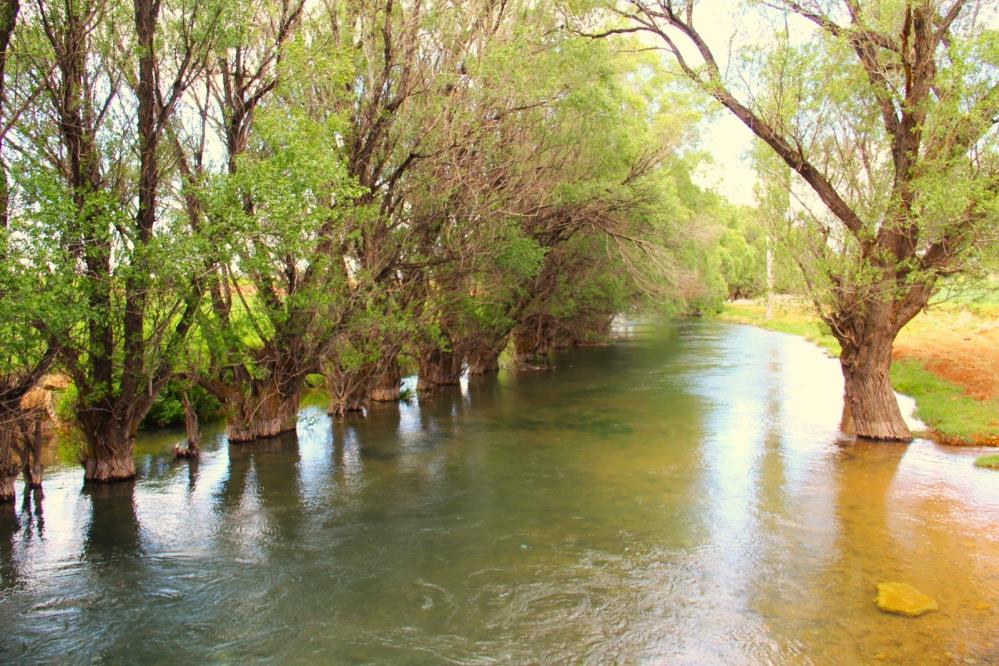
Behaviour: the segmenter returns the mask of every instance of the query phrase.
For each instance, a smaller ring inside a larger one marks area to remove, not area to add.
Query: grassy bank
[[[995,320],[991,315],[960,306],[944,306],[928,315],[921,314],[900,334],[890,379],[896,390],[915,399],[917,417],[929,426],[931,436],[945,443],[964,445],[999,445],[999,402],[994,391],[996,382],[990,371],[992,364],[959,368],[960,372],[955,374],[955,363],[942,359],[943,354],[973,356],[978,361],[983,351],[972,346],[978,344],[983,330],[990,333],[995,327]],[[822,322],[804,305],[785,303],[775,306],[772,318],[767,321],[762,303],[727,303],[719,318],[726,321],[748,324],[800,336],[815,342],[832,356],[838,356],[839,346]],[[900,347],[905,351],[902,355],[897,354]],[[951,337],[943,340],[942,333]]]

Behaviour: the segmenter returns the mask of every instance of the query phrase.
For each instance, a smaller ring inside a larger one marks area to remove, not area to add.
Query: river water
[[[48,471],[44,501],[19,502],[0,517],[0,661],[108,663],[734,663],[998,663],[999,655],[999,473],[973,468],[974,449],[951,449],[920,440],[909,445],[853,444],[837,433],[841,386],[837,364],[801,339],[753,328],[710,322],[631,322],[614,345],[563,353],[557,371],[498,375],[421,402],[377,407],[367,416],[331,423],[321,408],[304,408],[296,436],[231,447],[214,432],[199,463],[173,462],[167,452],[177,433],[145,435],[137,453],[138,481],[133,485],[83,488],[81,471],[70,465]],[[907,581],[939,601],[940,611],[914,620],[885,614],[872,604],[878,581]]]

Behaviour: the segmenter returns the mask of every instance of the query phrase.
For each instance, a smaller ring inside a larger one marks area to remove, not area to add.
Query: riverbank
[[[950,303],[938,305],[919,315],[903,329],[895,343],[891,380],[896,390],[915,399],[917,417],[930,427],[928,435],[941,442],[954,445],[999,445],[999,316],[999,309],[994,306],[969,306]],[[719,318],[724,321],[747,324],[800,336],[815,342],[832,356],[838,356],[840,346],[805,303],[783,300],[774,306],[772,319],[767,320],[762,302],[743,301],[726,304]]]

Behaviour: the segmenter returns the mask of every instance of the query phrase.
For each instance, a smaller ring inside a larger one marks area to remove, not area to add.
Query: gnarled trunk
[[[888,304],[869,303],[863,313],[858,313],[853,320],[842,316],[838,322],[840,331],[849,330],[849,335],[838,335],[841,346],[840,364],[844,379],[844,408],[841,426],[843,430],[860,438],[889,441],[911,441],[912,435],[903,418],[889,378],[892,356],[892,345],[899,328],[912,317],[902,318],[894,316],[892,307]]]
[[[845,431],[862,438],[891,441],[911,441],[912,435],[904,420],[890,382],[889,375],[891,360],[891,340],[877,339],[859,349],[844,349],[840,359],[844,380],[844,413],[842,426]]]
[[[109,483],[134,479],[135,475],[134,452],[134,445],[139,423],[134,419],[126,419],[124,423],[114,418],[88,418],[80,417],[80,423],[88,445],[83,462],[85,471],[84,480],[88,482]]]
[[[393,359],[392,361],[385,364],[370,390],[369,395],[370,400],[377,402],[392,402],[400,400],[401,388],[401,374],[397,360]]]
[[[484,343],[470,344],[466,357],[469,376],[475,376],[482,375],[498,371],[499,369],[499,357],[503,349],[506,345],[506,338],[503,339],[493,344]]]
[[[229,414],[227,425],[229,442],[248,442],[262,438],[273,437],[296,429],[298,411],[300,400],[300,391],[296,390],[283,394],[276,384],[270,382],[266,383],[254,382],[250,396],[243,396],[237,404],[227,404]]]
[[[556,328],[553,321],[549,317],[535,316],[518,326],[514,331],[514,341],[517,367],[524,369],[546,369],[552,367],[551,353],[553,348],[556,335]]]
[[[463,366],[462,356],[452,351],[444,351],[436,347],[425,351],[420,355],[417,388],[418,392],[428,392],[443,386],[459,385]]]

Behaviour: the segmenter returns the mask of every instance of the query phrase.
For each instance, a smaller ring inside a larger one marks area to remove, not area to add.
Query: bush
[[[181,397],[184,391],[184,386],[181,382],[171,381],[164,390],[160,392],[140,426],[143,429],[151,429],[183,424],[184,420],[184,415]],[[203,420],[211,420],[219,418],[222,413],[222,406],[215,398],[201,387],[196,385],[187,388],[188,396],[199,418]]]

